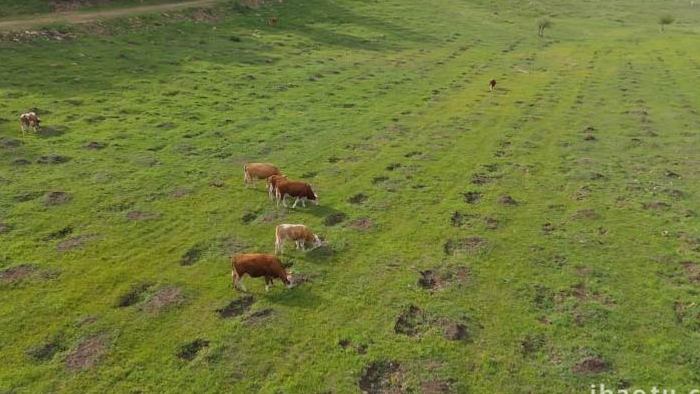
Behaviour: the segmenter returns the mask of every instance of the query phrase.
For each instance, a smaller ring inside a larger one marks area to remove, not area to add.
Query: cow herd
[[[305,182],[297,181],[291,181],[281,173],[278,167],[268,163],[246,163],[244,167],[244,183],[247,187],[251,185],[255,187],[255,181],[265,179],[269,198],[276,200],[277,207],[281,203],[287,208],[286,200],[287,196],[295,199],[292,209],[300,202],[305,208],[307,199],[318,206],[318,196],[312,189],[311,185]],[[232,271],[231,275],[234,288],[239,290],[246,291],[242,283],[243,276],[247,274],[251,277],[264,277],[267,291],[277,278],[290,288],[295,284],[290,271],[286,270],[279,259],[274,255],[257,253],[236,254],[231,257]],[[307,244],[318,248],[324,242],[306,226],[302,224],[279,224],[275,230],[275,254],[283,253],[284,244],[287,240],[294,241],[297,249],[305,250]]]
[[[243,276],[247,274],[251,277],[265,277],[266,292],[275,279],[279,279],[288,287],[292,287],[294,283],[291,271],[286,270],[276,255],[283,252],[284,243],[288,240],[294,241],[297,249],[305,250],[307,244],[317,248],[322,245],[323,241],[307,227],[302,224],[281,224],[276,227],[275,234],[275,255],[255,253],[238,254],[231,257],[232,271],[232,281],[235,289],[246,291],[242,283]],[[266,182],[269,198],[276,201],[277,206],[282,205],[287,208],[286,198],[294,198],[292,208],[296,208],[299,202],[305,208],[307,200],[318,206],[319,202],[318,195],[314,192],[311,185],[305,182],[289,180],[275,165],[268,163],[246,163],[244,167],[244,183],[246,187],[251,185],[255,188],[255,181],[264,179]],[[35,132],[39,129],[41,120],[35,112],[27,112],[20,115],[20,124],[23,135],[29,128]],[[496,80],[490,80],[489,85],[490,92],[495,90]]]

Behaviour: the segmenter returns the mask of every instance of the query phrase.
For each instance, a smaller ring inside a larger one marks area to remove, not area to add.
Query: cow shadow
[[[68,127],[61,125],[55,125],[51,126],[42,126],[36,133],[37,136],[43,138],[51,138],[61,136],[68,131]]]

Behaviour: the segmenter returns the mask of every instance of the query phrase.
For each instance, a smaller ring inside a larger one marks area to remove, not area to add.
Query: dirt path
[[[0,31],[23,30],[34,28],[54,23],[85,23],[105,19],[155,12],[160,12],[178,10],[193,7],[198,7],[209,6],[217,3],[217,0],[197,0],[191,1],[144,6],[98,11],[90,11],[82,12],[78,11],[48,14],[30,18],[9,20],[0,20]]]

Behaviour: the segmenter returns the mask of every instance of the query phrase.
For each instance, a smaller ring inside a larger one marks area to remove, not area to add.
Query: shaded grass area
[[[417,1],[356,2],[315,0],[247,10],[225,6],[218,22],[173,21],[159,15],[115,22],[115,33],[61,42],[2,43],[4,79],[0,80],[0,230],[0,312],[3,328],[0,345],[7,360],[0,369],[0,389],[22,391],[165,391],[308,392],[374,390],[451,390],[459,392],[576,392],[589,390],[592,381],[610,386],[691,388],[698,380],[697,266],[700,262],[698,143],[700,116],[693,78],[700,65],[694,31],[681,25],[659,36],[656,26],[643,24],[650,11],[604,3],[538,2],[557,22],[544,39],[537,38],[534,11],[522,2],[468,2],[449,0],[434,8]],[[272,252],[277,223],[305,223],[329,240],[328,248],[307,254],[287,248],[283,261],[307,280],[292,291],[277,285],[267,294],[261,280],[244,279],[253,296],[236,294],[231,287],[229,254],[244,251]],[[246,161],[272,161],[291,177],[312,182],[322,204],[296,210],[275,208],[262,188],[244,189],[241,168]],[[21,138],[15,117],[27,108],[36,108],[47,125],[43,133]],[[277,27],[266,26],[267,15],[278,15]],[[497,78],[497,91],[489,93],[487,83]]]

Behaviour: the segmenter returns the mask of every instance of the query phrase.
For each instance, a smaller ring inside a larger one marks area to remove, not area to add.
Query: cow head
[[[288,270],[286,274],[286,281],[287,279],[286,287],[291,289],[292,288],[296,285],[295,282],[292,271],[290,270]]]
[[[316,248],[317,248],[324,245],[325,243],[318,235],[314,234],[313,235],[314,239],[313,243],[313,247]]]
[[[311,200],[314,205],[318,206],[319,204],[319,199],[318,195],[314,192],[313,193],[313,197],[315,197]]]

